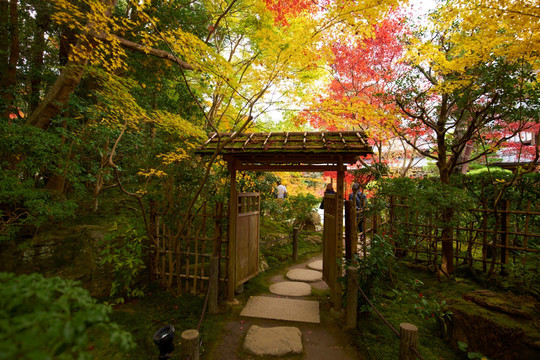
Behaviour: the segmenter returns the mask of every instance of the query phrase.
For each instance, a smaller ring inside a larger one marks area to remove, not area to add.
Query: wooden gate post
[[[357,323],[357,308],[358,288],[355,281],[357,279],[358,269],[357,267],[349,266],[347,270],[347,285],[346,308],[346,328],[351,329],[355,328]]]
[[[230,179],[230,188],[229,211],[229,222],[228,267],[227,299],[230,302],[234,301],[236,286],[236,226],[238,210],[238,200],[236,186],[236,163],[234,160],[228,163],[231,178]]]
[[[400,339],[399,360],[416,360],[416,356],[415,351],[417,349],[418,337],[418,329],[415,325],[407,323],[400,323]]]
[[[348,199],[345,203],[345,253],[346,251],[345,258],[350,261],[357,252],[358,243],[358,237],[357,230],[358,228],[356,220],[356,208],[353,201],[348,201]]]
[[[333,279],[335,286],[331,291],[333,292],[332,297],[333,309],[337,311],[342,311],[342,288],[341,284],[337,279],[342,276],[343,267],[337,261],[343,257],[343,232],[344,194],[344,176],[346,168],[343,164],[343,159],[340,154],[338,162],[336,190],[336,236],[335,234],[336,241],[335,248],[337,258],[332,259],[335,268],[334,279]]]

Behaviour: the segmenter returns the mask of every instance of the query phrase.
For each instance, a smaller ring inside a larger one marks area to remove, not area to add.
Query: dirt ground
[[[224,360],[272,359],[338,360],[361,360],[365,358],[351,346],[350,335],[344,332],[340,324],[344,324],[344,319],[331,311],[329,304],[321,302],[320,307],[321,323],[317,324],[285,321],[245,317],[237,315],[224,325],[223,334],[219,342],[207,359]],[[276,357],[267,356],[261,357],[248,354],[242,350],[243,341],[248,330],[253,324],[262,327],[289,326],[297,327],[302,332],[303,353],[299,355]],[[290,268],[303,268],[308,263],[317,258],[313,258],[306,262],[292,266],[283,271],[283,275],[273,276],[269,282],[285,281],[284,275]],[[315,284],[314,289],[325,290],[326,284]],[[273,296],[269,294],[260,294],[267,296]]]
[[[243,340],[250,326],[255,325],[263,327],[286,326],[291,326],[298,327],[302,334],[302,339],[304,350],[303,354],[299,355],[279,357],[279,359],[284,359],[329,360],[363,360],[364,358],[357,353],[353,347],[349,345],[348,336],[341,331],[336,325],[327,323],[315,324],[293,322],[243,317],[239,317],[225,325],[221,341],[216,347],[211,358],[217,360],[224,360],[273,359],[278,357],[261,357],[255,356],[245,353],[242,349]]]

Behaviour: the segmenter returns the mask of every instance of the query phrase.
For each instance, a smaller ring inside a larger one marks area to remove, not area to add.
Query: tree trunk
[[[68,101],[75,88],[79,83],[94,47],[93,40],[82,37],[77,42],[72,52],[86,55],[72,58],[67,63],[59,76],[43,100],[38,107],[27,119],[27,123],[42,129],[48,129],[51,120],[54,116],[58,115]],[[116,4],[117,0],[103,0],[108,6],[105,16],[110,17]],[[89,31],[94,27],[91,22],[86,25],[87,31]]]
[[[60,40],[59,49],[59,62],[61,66],[65,66],[68,62],[69,58],[69,54],[72,48],[77,42],[75,30],[70,28],[66,25],[62,25],[61,28]]]
[[[453,219],[454,213],[453,209],[449,208],[444,208],[442,214],[442,222],[441,237],[442,249],[441,270],[447,275],[451,275],[454,271],[453,254],[453,239],[452,228],[451,224]],[[440,168],[440,179],[443,185],[448,186],[450,185],[450,178],[451,170],[446,168]]]
[[[36,12],[36,27],[34,31],[34,40],[32,52],[33,51],[30,75],[30,102],[29,107],[31,113],[39,107],[40,98],[40,93],[42,81],[44,60],[45,44],[45,35],[50,23],[50,15],[46,6],[41,4],[35,8]]]
[[[0,0],[0,89],[5,89],[7,81],[6,77],[8,72],[9,62],[9,50],[10,46],[9,27],[9,0]]]
[[[13,108],[15,99],[14,94],[15,88],[17,84],[17,66],[20,54],[19,41],[18,12],[18,0],[11,0],[9,3],[9,31],[10,35],[9,50],[9,57],[4,86],[0,91],[2,92],[2,98],[4,105],[2,108],[2,117],[7,118],[13,113],[17,113],[16,109]]]

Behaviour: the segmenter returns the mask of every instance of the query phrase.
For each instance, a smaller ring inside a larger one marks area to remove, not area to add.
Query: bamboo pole
[[[216,314],[218,311],[218,304],[219,282],[219,256],[213,255],[210,261],[210,268],[209,291],[209,304],[208,310],[210,314]]]

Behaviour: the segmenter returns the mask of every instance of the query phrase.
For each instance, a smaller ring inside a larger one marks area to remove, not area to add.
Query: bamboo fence
[[[173,220],[167,220],[171,217],[164,214],[156,214],[153,221],[155,232],[155,242],[153,268],[153,273],[169,291],[177,295],[185,292],[196,294],[207,292],[210,272],[210,258],[217,255],[219,259],[219,279],[222,284],[226,282],[227,255],[228,239],[225,232],[227,220],[222,203],[216,203],[213,209],[209,209],[207,202],[203,202],[198,211],[186,217],[186,213],[177,213]],[[181,223],[185,220],[186,224]]]
[[[539,271],[540,229],[540,209],[529,200],[521,210],[514,210],[509,200],[505,200],[497,209],[491,209],[486,206],[469,210],[462,214],[456,214],[456,223],[451,223],[455,265],[465,264],[485,272],[492,272],[498,270],[505,272],[508,268],[518,266],[523,269]],[[388,210],[383,214],[376,214],[366,218],[366,239],[378,233],[385,233],[391,235],[396,246],[396,253],[407,253],[417,262],[435,263],[440,260],[441,252],[441,244],[440,240],[443,225],[437,218],[437,213],[428,216],[413,212],[407,205],[398,203],[396,199],[390,198]]]

